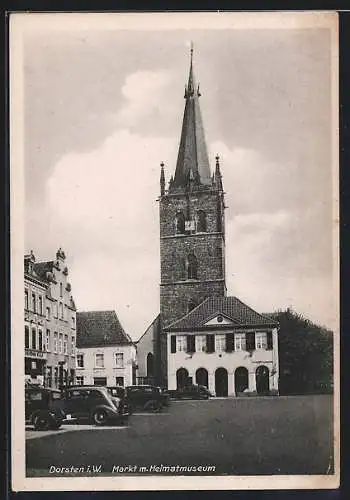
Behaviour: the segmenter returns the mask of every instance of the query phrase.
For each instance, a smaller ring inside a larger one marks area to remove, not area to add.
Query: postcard
[[[339,486],[339,376],[338,23],[337,12],[131,13],[14,13],[10,15],[11,314],[12,486],[14,491],[327,489]]]

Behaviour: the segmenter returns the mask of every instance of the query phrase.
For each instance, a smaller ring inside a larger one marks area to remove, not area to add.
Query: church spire
[[[204,131],[199,104],[199,99],[200,95],[199,88],[196,84],[193,67],[193,43],[191,43],[190,56],[190,65],[188,82],[185,88],[185,106],[180,143],[174,179],[172,186],[175,188],[186,187],[189,179],[197,185],[211,185],[211,176],[206,144]]]

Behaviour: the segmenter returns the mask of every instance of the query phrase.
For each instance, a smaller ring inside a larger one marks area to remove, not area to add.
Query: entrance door
[[[196,372],[196,384],[204,386],[208,388],[208,373],[206,369],[204,368],[198,368]]]
[[[177,385],[177,389],[179,389],[185,387],[188,383],[188,378],[189,374],[187,370],[188,369],[183,368],[179,368],[176,373]]]
[[[228,394],[228,377],[227,370],[223,368],[218,368],[215,373],[215,390],[216,396],[221,397],[226,397]]]
[[[269,369],[265,366],[262,365],[257,368],[256,373],[256,383],[257,393],[261,395],[268,394],[269,390]]]
[[[235,383],[235,390],[236,396],[240,393],[241,393],[245,392],[243,391],[248,388],[248,370],[244,367],[238,367],[235,371],[234,381]]]

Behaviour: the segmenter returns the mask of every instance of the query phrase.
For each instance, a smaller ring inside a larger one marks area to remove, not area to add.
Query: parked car
[[[131,415],[132,413],[132,406],[128,399],[125,388],[121,386],[107,386],[107,389],[111,395],[115,398],[119,398],[124,407],[124,410]]]
[[[126,387],[126,394],[127,400],[133,409],[138,408],[145,410],[158,411],[162,409],[162,407],[169,405],[169,396],[167,392],[163,391],[160,387],[151,385],[133,385]]]
[[[96,386],[73,386],[63,390],[66,413],[79,420],[88,420],[93,423],[100,426],[105,424],[109,421],[116,421],[122,424],[126,422],[130,414],[125,407],[122,400],[118,397],[112,396],[106,387]]]
[[[200,400],[205,399],[209,399],[212,395],[206,386],[193,384],[180,388],[173,392],[173,396],[177,399],[196,399]]]
[[[67,418],[64,408],[64,401],[62,400],[61,391],[48,388],[44,388],[40,386],[25,387],[25,416],[26,422],[33,424],[36,430],[58,429]]]

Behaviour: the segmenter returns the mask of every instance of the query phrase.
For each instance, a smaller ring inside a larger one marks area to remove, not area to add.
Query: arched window
[[[203,210],[199,210],[198,213],[197,232],[205,232],[207,231],[207,227],[206,214]]]
[[[185,218],[183,213],[182,212],[178,212],[176,215],[176,232],[181,234],[185,233]]]
[[[187,264],[187,275],[188,279],[197,279],[197,275],[198,265],[196,256],[192,253],[188,255]]]
[[[197,305],[197,303],[194,299],[190,299],[188,303],[188,313],[194,309]]]
[[[154,366],[153,359],[153,355],[150,351],[147,356],[147,362],[146,360],[147,368],[147,377],[153,377],[154,373]]]

